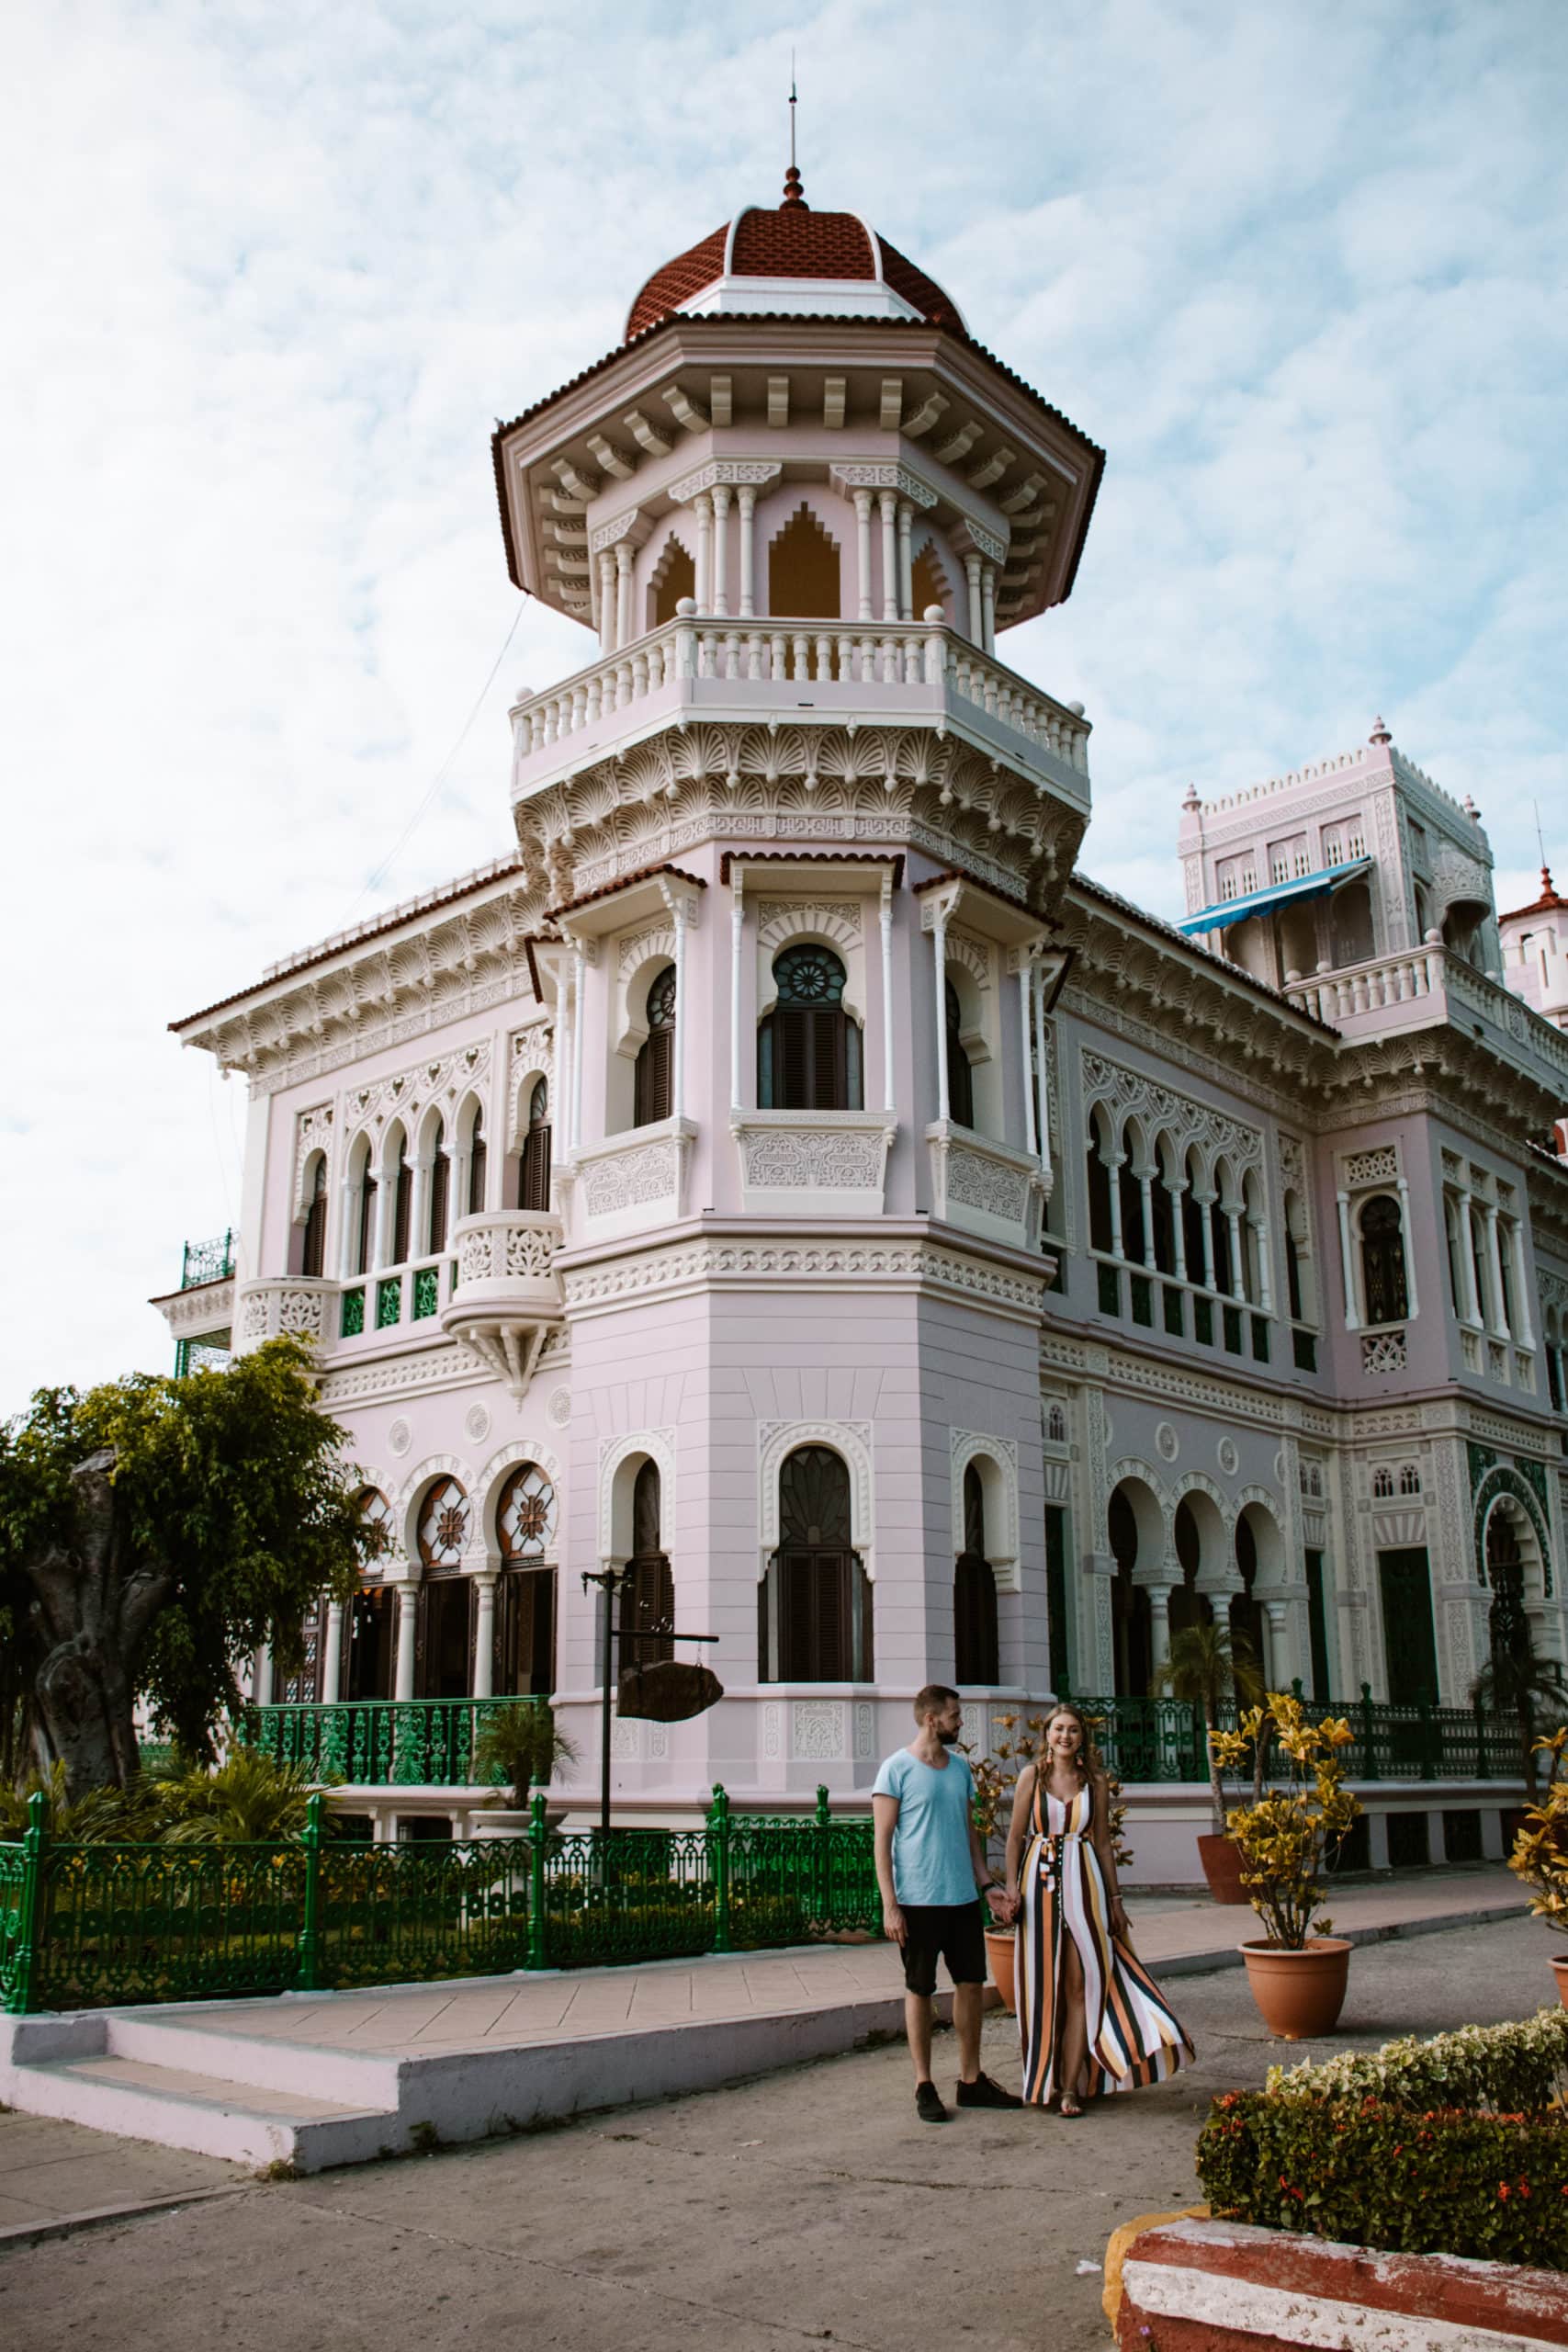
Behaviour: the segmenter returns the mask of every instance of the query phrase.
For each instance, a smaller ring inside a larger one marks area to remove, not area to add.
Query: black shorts
[[[901,1905],[906,1926],[903,1954],[906,1988],[910,1992],[928,1996],[935,1993],[937,1963],[941,1957],[954,1985],[986,1983],[987,1975],[987,1961],[984,1939],[983,1903],[977,1899],[964,1904],[946,1905]]]

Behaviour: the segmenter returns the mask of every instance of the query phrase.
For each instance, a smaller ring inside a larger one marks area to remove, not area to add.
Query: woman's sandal
[[[1058,2110],[1063,2120],[1079,2120],[1085,2112],[1082,2104],[1073,2094],[1064,2093],[1061,2098]]]

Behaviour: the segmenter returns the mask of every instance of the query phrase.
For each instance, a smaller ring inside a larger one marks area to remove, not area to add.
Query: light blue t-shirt
[[[968,1760],[950,1750],[944,1769],[931,1768],[904,1747],[882,1763],[872,1793],[897,1798],[900,1806],[893,1841],[894,1888],[900,1905],[957,1905],[976,1901],[977,1892],[969,1838],[973,1781]]]

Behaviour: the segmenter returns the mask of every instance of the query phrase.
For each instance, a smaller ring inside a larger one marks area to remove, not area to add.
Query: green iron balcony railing
[[[1299,1682],[1293,1687],[1315,1720],[1329,1714],[1348,1721],[1353,1738],[1343,1753],[1347,1778],[1358,1781],[1517,1781],[1522,1775],[1521,1738],[1517,1720],[1480,1709],[1374,1702],[1367,1684],[1356,1702],[1306,1698]],[[1108,1768],[1123,1784],[1205,1781],[1208,1776],[1204,1724],[1199,1707],[1176,1699],[1069,1694],[1065,1679],[1062,1691],[1095,1723],[1097,1743]],[[1233,1728],[1237,1718],[1234,1704],[1221,1709],[1221,1727]]]
[[[688,1829],[553,1830],[543,1794],[535,1795],[525,1836],[369,1845],[334,1835],[323,1795],[312,1795],[299,1838],[235,1846],[108,1846],[53,1840],[45,1797],[35,1794],[21,1843],[0,1846],[0,2007],[13,2013],[395,1983],[789,1945],[844,1933],[880,1937],[882,1918],[870,1816],[833,1817],[822,1787],[814,1815],[794,1819],[735,1815],[719,1786],[703,1821]]]
[[[328,1781],[352,1785],[474,1786],[472,1754],[482,1724],[510,1709],[538,1707],[540,1699],[525,1696],[477,1699],[269,1703],[248,1710],[248,1743],[279,1762],[302,1764]]]
[[[231,1229],[211,1239],[196,1243],[186,1242],[184,1247],[180,1288],[184,1290],[231,1278],[234,1273],[233,1235]]]

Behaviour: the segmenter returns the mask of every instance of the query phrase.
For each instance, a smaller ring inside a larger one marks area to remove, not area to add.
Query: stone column
[[[265,1707],[272,1702],[273,1683],[274,1678],[271,1643],[264,1643],[257,1653],[254,1666],[253,1697],[254,1704]]]
[[[1513,1270],[1517,1317],[1520,1327],[1517,1334],[1518,1345],[1532,1350],[1536,1343],[1529,1306],[1529,1288],[1527,1279],[1522,1220],[1510,1220],[1506,1239]],[[1415,1310],[1412,1270],[1412,1315]]]
[[[414,1696],[415,1658],[419,1587],[416,1582],[403,1582],[396,1587],[399,1605],[397,1632],[394,1697],[400,1702],[411,1702]]]
[[[728,484],[717,483],[712,492],[714,532],[712,563],[712,611],[716,617],[728,617],[728,521],[731,494]]]
[[[1269,1272],[1269,1229],[1262,1216],[1250,1220],[1257,1250],[1260,1310],[1266,1316],[1271,1316],[1273,1309],[1272,1291]]]
[[[739,521],[739,616],[748,618],[755,616],[754,564],[754,516],[757,492],[754,485],[739,485],[737,492]]]
[[[945,952],[946,924],[945,916],[939,916],[933,933],[938,1090],[938,1117],[944,1122],[948,1119],[950,1098],[947,1046],[945,987]]]
[[[623,540],[615,548],[617,582],[616,620],[615,641],[618,649],[626,647],[638,633],[634,625],[633,604],[634,572],[634,550],[629,543]]]
[[[1225,1206],[1224,1213],[1230,1236],[1231,1274],[1230,1295],[1236,1303],[1246,1302],[1245,1259],[1241,1235],[1241,1215],[1238,1207]]]
[[[1356,1303],[1356,1289],[1348,1194],[1341,1189],[1337,1194],[1337,1216],[1341,1248],[1345,1322],[1347,1330],[1354,1332],[1361,1327]]]
[[[908,501],[900,501],[897,511],[898,543],[899,613],[902,619],[913,621],[912,548],[912,525],[914,509]]]
[[[586,964],[586,954],[582,943],[577,942],[574,950],[573,984],[572,1063],[570,1121],[571,1140],[574,1147],[581,1145],[581,1108],[583,1058],[583,1001]],[[681,1012],[678,1000],[677,1019]]]
[[[477,1614],[472,1695],[477,1699],[489,1699],[492,1694],[497,1567],[488,1566],[475,1577]]]
[[[696,602],[699,615],[705,616],[712,613],[713,521],[713,503],[706,492],[701,492],[693,500],[696,518],[698,541],[696,570]]]
[[[1419,1312],[1416,1282],[1415,1238],[1410,1209],[1410,1193],[1407,1180],[1402,1172],[1397,1179],[1397,1189],[1400,1202],[1408,1317],[1414,1320]]]
[[[1051,1193],[1054,1183],[1049,1122],[1049,1098],[1044,1020],[1044,973],[1037,961],[1033,967],[1033,982],[1036,1113],[1038,1148],[1047,1194]]]
[[[672,906],[675,943],[676,1014],[672,1063],[671,1105],[673,1118],[678,1121],[684,1116],[684,1074],[686,1029],[689,1025],[685,990],[685,965],[688,909],[683,899],[676,897]]]
[[[883,619],[887,622],[896,622],[900,616],[899,607],[897,536],[897,499],[894,489],[883,489],[878,494],[881,520],[881,546],[883,578]]]
[[[988,654],[995,654],[995,605],[996,569],[993,565],[985,564],[982,574],[982,594],[983,650]]]
[[[1212,1210],[1216,1197],[1213,1194],[1201,1194],[1194,1192],[1194,1198],[1200,1207],[1202,1247],[1202,1283],[1206,1291],[1212,1294],[1216,1292],[1213,1240]]]
[[[1475,1263],[1472,1195],[1468,1188],[1462,1188],[1458,1194],[1461,1266],[1465,1317],[1478,1331],[1483,1329],[1483,1316],[1478,1290]]]
[[[1157,1271],[1155,1245],[1155,1232],[1152,1207],[1153,1170],[1138,1170],[1135,1173],[1140,1191],[1144,1229],[1144,1243],[1143,1262],[1145,1271],[1152,1273]]]
[[[740,873],[732,869],[730,1016],[731,1020],[731,1111],[738,1113],[742,1109],[742,1053],[741,1023],[744,924],[743,886]],[[679,992],[677,998],[677,1020],[679,1024],[681,1013]]]
[[[858,618],[863,622],[870,622],[874,617],[871,586],[871,534],[870,522],[873,494],[869,488],[854,492],[854,502],[857,522],[857,560],[858,568],[857,598]]]
[[[1150,1605],[1151,1664],[1156,1670],[1166,1663],[1169,1655],[1169,1624],[1168,1612],[1170,1587],[1152,1585],[1146,1588]]]
[[[606,548],[597,558],[600,636],[602,650],[607,654],[616,650],[615,581],[615,560],[614,551]]]
[[[337,1701],[341,1686],[344,1605],[338,1601],[330,1601],[327,1608],[322,1666],[321,1694],[324,1702],[329,1703]]]
[[[1184,1180],[1167,1186],[1171,1204],[1174,1268],[1176,1278],[1181,1282],[1188,1281],[1182,1199],[1187,1188]]]
[[[1489,1201],[1483,1204],[1483,1219],[1486,1238],[1487,1260],[1493,1293],[1494,1316],[1490,1328],[1493,1337],[1506,1340],[1510,1336],[1505,1314],[1505,1293],[1502,1275],[1497,1212],[1495,1204]]]
[[[1124,1163],[1124,1155],[1113,1151],[1106,1159],[1109,1177],[1108,1188],[1113,1258],[1120,1261],[1125,1257],[1121,1212],[1120,1172]]]
[[[1033,967],[1025,961],[1019,966],[1019,998],[1026,1149],[1033,1156],[1037,1150],[1032,1050],[1032,991]]]
[[[981,589],[981,558],[972,551],[964,560],[967,586],[968,618],[968,636],[976,648],[984,648],[984,616]]]
[[[1263,1603],[1269,1636],[1269,1688],[1286,1689],[1294,1676],[1300,1671],[1300,1664],[1292,1637],[1291,1608],[1287,1599],[1267,1599]]]
[[[893,921],[891,876],[885,871],[881,886],[879,910],[883,1002],[884,1085],[884,1107],[891,1114],[897,1108],[892,994],[893,974],[892,930]]]

